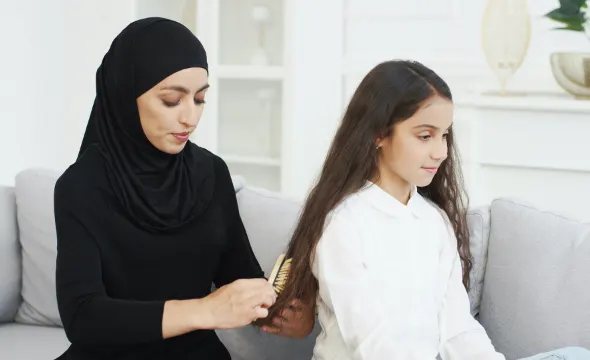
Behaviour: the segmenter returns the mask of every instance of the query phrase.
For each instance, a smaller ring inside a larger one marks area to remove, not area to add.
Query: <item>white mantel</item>
[[[456,100],[456,128],[467,184],[472,206],[483,205],[498,197],[517,197],[538,206],[563,213],[590,222],[590,101],[576,100],[566,94],[532,94],[517,96],[479,95],[475,94],[459,96]]]

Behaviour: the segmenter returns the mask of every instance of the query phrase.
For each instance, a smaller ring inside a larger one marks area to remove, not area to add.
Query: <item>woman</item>
[[[55,216],[58,246],[56,284],[59,312],[68,338],[72,345],[59,359],[229,359],[230,355],[213,330],[237,328],[268,315],[267,308],[275,302],[275,295],[253,253],[240,217],[234,190],[227,166],[220,158],[190,142],[189,137],[196,127],[201,115],[208,86],[206,52],[197,38],[181,24],[163,18],[149,18],[133,22],[116,37],[98,69],[96,77],[96,98],[77,161],[58,179],[55,188]],[[303,321],[295,321],[268,331],[288,336],[300,337],[309,333],[313,324],[312,308],[303,308]],[[219,289],[211,293],[212,283]],[[292,311],[284,317],[292,318]]]

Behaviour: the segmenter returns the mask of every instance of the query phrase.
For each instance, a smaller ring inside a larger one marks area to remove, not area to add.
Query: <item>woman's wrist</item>
[[[164,309],[164,313],[162,325],[162,332],[165,339],[198,330],[210,329],[214,329],[215,325],[213,317],[207,306],[208,302],[203,299],[193,299],[189,300],[170,300],[165,302]]]
[[[214,330],[216,326],[214,317],[208,305],[210,301],[208,298],[198,299],[186,300],[187,316],[193,330]]]

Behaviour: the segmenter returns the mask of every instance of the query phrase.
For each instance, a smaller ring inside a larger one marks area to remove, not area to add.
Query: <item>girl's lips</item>
[[[422,168],[432,174],[435,174],[437,172],[438,168],[439,167],[424,167]]]

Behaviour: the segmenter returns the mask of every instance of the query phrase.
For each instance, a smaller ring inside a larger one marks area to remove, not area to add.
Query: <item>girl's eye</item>
[[[194,100],[195,104],[200,105],[205,104],[205,100],[203,99],[199,99],[195,98]]]
[[[431,137],[431,135],[422,135],[418,137],[420,138],[419,139],[423,141],[428,141]]]

